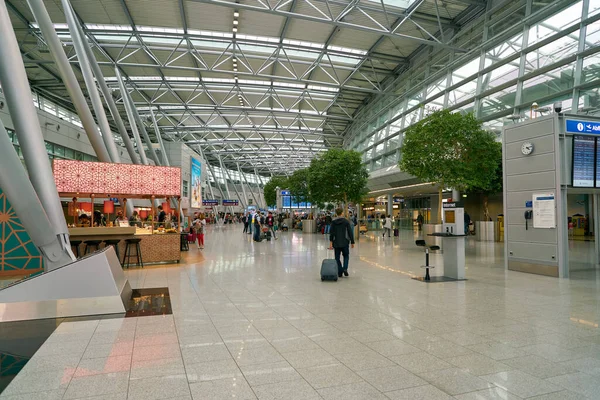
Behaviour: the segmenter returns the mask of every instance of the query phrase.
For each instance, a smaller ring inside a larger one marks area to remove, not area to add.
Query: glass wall
[[[498,133],[504,125],[528,118],[531,104],[536,101],[540,107],[551,106],[556,102],[562,102],[563,111],[600,114],[600,1],[563,0],[542,2],[532,0],[500,1],[478,20],[472,22],[468,29],[462,28],[452,40],[451,45],[468,50],[464,52],[425,49],[415,55],[411,67],[391,84],[386,93],[373,101],[358,113],[345,141],[346,146],[361,152],[369,172],[397,165],[404,130],[421,119],[434,109],[446,108],[458,112],[473,112],[483,121],[486,128]],[[390,99],[389,92],[398,95]]]

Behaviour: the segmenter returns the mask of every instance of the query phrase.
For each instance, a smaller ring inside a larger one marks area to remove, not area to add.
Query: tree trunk
[[[489,211],[488,204],[489,206],[489,198],[487,194],[486,193],[483,197],[483,203],[484,217],[484,221],[488,221],[490,220]]]
[[[437,223],[440,224],[442,223],[442,219],[443,197],[443,186],[440,186],[438,194],[439,199],[438,200],[438,208]]]
[[[347,208],[348,210],[347,201],[347,195],[348,194],[344,193],[344,202],[343,206],[344,210],[344,217],[347,218],[348,218],[348,213]]]

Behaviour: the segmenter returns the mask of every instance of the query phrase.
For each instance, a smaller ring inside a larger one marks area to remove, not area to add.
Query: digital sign
[[[239,201],[237,200],[223,200],[222,202],[223,206],[237,206],[239,205]]]
[[[202,203],[203,206],[218,206],[219,204],[219,200],[214,200],[206,199],[208,200],[203,200]]]
[[[202,204],[201,187],[201,162],[194,158],[191,158],[191,198],[190,202],[191,204],[191,208],[200,208]]]
[[[572,170],[573,174],[573,187],[589,188],[595,186],[595,172],[598,168],[596,164],[596,138],[590,136],[578,135],[573,135],[573,166]]]

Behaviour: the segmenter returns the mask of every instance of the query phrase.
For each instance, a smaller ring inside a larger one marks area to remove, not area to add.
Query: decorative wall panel
[[[26,275],[43,270],[42,258],[37,248],[32,241],[5,195],[0,188],[0,275]]]
[[[53,164],[55,182],[59,193],[64,195],[91,194],[99,195],[149,197],[153,195],[157,197],[177,197],[181,195],[181,169],[177,167],[165,167],[145,165],[105,163],[54,159]]]

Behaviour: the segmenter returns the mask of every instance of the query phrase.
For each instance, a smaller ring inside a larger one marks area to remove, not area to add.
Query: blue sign
[[[202,205],[205,206],[218,206],[219,204],[219,200],[202,200]]]
[[[191,197],[190,202],[191,208],[199,208],[200,206],[202,197],[201,192],[201,175],[202,169],[200,161],[194,158],[191,158]],[[203,206],[205,204],[202,202]]]
[[[533,202],[531,201],[526,201],[526,203],[525,207],[530,208],[534,207],[533,206]]]
[[[571,133],[581,133],[600,134],[600,122],[594,122],[586,121],[574,120],[566,119],[566,132]]]
[[[222,205],[225,206],[238,206],[239,204],[238,200],[222,200]]]
[[[282,190],[281,193],[281,195],[290,195],[290,191]]]

